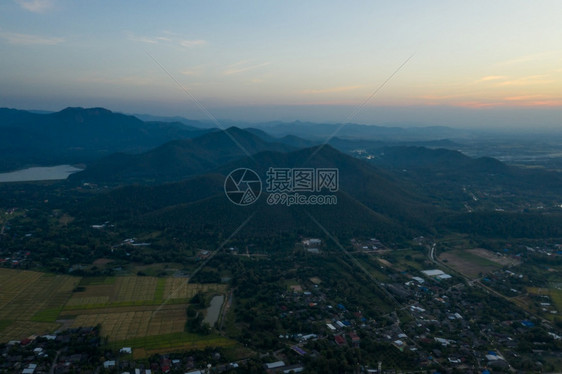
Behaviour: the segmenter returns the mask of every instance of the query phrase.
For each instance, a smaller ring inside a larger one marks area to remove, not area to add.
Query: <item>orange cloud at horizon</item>
[[[479,79],[474,83],[477,83],[491,81],[499,80],[503,80],[507,78],[506,76],[497,75],[493,75],[491,76],[486,76]]]
[[[477,108],[496,107],[562,107],[562,99],[533,100],[512,98],[506,98],[502,101],[494,101],[490,102],[482,101],[468,101],[455,103],[450,106],[455,106],[467,108],[472,108],[479,109]]]

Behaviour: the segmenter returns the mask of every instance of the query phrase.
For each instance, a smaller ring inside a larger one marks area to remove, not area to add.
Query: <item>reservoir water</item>
[[[4,173],[0,173],[0,183],[5,182],[22,182],[33,181],[56,180],[62,180],[67,179],[70,174],[83,170],[84,169],[77,168],[70,165],[57,165],[59,166],[45,167],[33,167],[16,171]]]
[[[213,326],[217,321],[219,317],[220,310],[225,298],[224,295],[217,295],[212,298],[205,317],[204,322],[206,322],[211,326]]]

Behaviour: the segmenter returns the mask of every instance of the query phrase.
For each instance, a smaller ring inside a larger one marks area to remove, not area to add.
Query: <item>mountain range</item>
[[[420,141],[451,138],[473,138],[474,133],[466,130],[461,130],[443,126],[422,126],[415,124],[371,125],[363,125],[351,123],[328,123],[330,124],[297,121],[291,122],[283,122],[279,121],[248,123],[242,121],[222,120],[220,122],[222,128],[230,127],[249,128],[259,129],[277,137],[291,135],[316,141],[324,141],[329,138],[337,137],[345,139],[377,139],[383,141]],[[204,128],[217,128],[216,122],[191,120],[178,116],[171,117],[161,116],[155,116],[144,114],[134,114],[139,118],[143,120],[174,122],[180,122],[187,125]]]
[[[202,222],[208,230],[222,232],[226,235],[235,230],[248,216],[253,214],[252,224],[245,229],[255,235],[277,235],[286,234],[298,227],[300,231],[318,234],[319,228],[310,219],[307,212],[317,217],[318,222],[330,232],[342,234],[362,234],[395,239],[420,230],[430,230],[428,217],[435,215],[436,210],[423,196],[415,195],[404,188],[402,183],[383,171],[365,162],[344,154],[329,146],[320,149],[313,147],[288,152],[264,151],[225,164],[212,170],[211,174],[204,170],[197,175],[186,180],[152,186],[145,185],[125,186],[95,197],[83,206],[77,207],[77,212],[85,212],[90,219],[103,220],[125,220],[130,224],[134,223],[153,228],[180,228],[184,233],[202,229]],[[267,171],[270,167],[285,168],[335,168],[339,170],[339,190],[334,193],[338,204],[322,206],[298,206],[268,205],[266,189]],[[228,201],[224,191],[225,176],[233,170],[244,167],[250,168],[258,173],[262,181],[263,195],[256,204],[246,207],[237,206]],[[238,136],[241,141],[245,132],[238,129]],[[87,175],[78,173],[75,178],[81,178]],[[254,139],[251,134],[245,133],[246,138]]]
[[[292,149],[290,146],[279,143],[272,143],[265,141],[255,134],[236,128],[230,128],[224,131],[215,130],[195,138],[170,141],[149,151],[139,154],[131,154],[117,153],[101,159],[89,165],[87,169],[71,176],[71,180],[81,180],[99,183],[118,182],[146,182],[159,183],[184,179],[190,176],[212,171],[225,163],[266,150],[279,151],[288,151]]]
[[[110,221],[141,230],[172,230],[179,235],[215,235],[226,237],[239,228],[251,236],[284,237],[298,233],[320,235],[325,231],[343,236],[366,235],[391,240],[400,240],[414,235],[435,233],[444,230],[464,230],[463,221],[475,223],[466,213],[467,204],[473,205],[472,209],[493,210],[493,204],[514,200],[513,196],[528,200],[529,204],[557,198],[562,191],[562,179],[558,173],[510,166],[490,157],[472,158],[454,150],[437,148],[440,144],[454,146],[454,142],[441,138],[432,138],[429,130],[414,142],[389,142],[387,138],[377,139],[373,134],[380,132],[396,133],[402,130],[366,129],[359,125],[346,125],[342,135],[357,131],[353,137],[333,138],[324,146],[320,138],[335,128],[293,124],[281,132],[272,124],[258,128],[195,128],[179,122],[144,122],[134,117],[111,112],[105,109],[68,108],[60,112],[41,114],[6,109],[0,110],[0,131],[9,134],[0,141],[3,168],[58,162],[83,162],[88,165],[84,171],[72,175],[64,185],[72,190],[88,185],[107,186],[70,208],[83,224]],[[339,189],[332,194],[338,198],[335,205],[298,206],[272,205],[267,203],[267,191],[253,205],[242,207],[232,204],[224,193],[225,176],[237,168],[249,168],[258,173],[264,189],[270,167],[285,168],[330,168],[339,170]],[[513,210],[520,228],[525,228],[530,218]],[[359,145],[370,157],[363,159],[350,156]],[[476,207],[477,196],[488,203]],[[317,137],[305,137],[311,131],[316,131]],[[431,148],[419,146],[416,142],[426,143]],[[362,139],[365,129],[372,134]],[[544,225],[554,226],[550,218]],[[433,129],[442,136],[443,129]]]
[[[144,151],[169,141],[201,135],[208,130],[186,126],[178,122],[173,123],[163,122],[144,122],[135,117],[113,112],[103,108],[67,108],[59,112],[42,114],[20,110],[0,108],[0,155],[0,170],[11,170],[31,166],[89,162],[102,156],[121,151],[134,153]]]

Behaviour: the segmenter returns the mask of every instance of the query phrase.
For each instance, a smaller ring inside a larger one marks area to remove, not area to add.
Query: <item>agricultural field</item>
[[[130,276],[125,277],[111,277],[94,279],[85,278],[79,283],[78,292],[74,293],[66,305],[64,310],[75,310],[118,307],[169,304],[186,303],[198,292],[205,293],[209,292],[222,293],[226,292],[226,286],[209,284],[187,284],[187,278],[165,278]]]
[[[165,280],[162,297],[163,302],[169,303],[171,302],[186,301],[190,299],[199,292],[204,293],[220,293],[225,294],[227,289],[226,285],[208,284],[188,284],[185,280],[185,278],[160,278]]]
[[[54,322],[62,307],[71,296],[73,290],[79,282],[79,278],[63,275],[52,275],[38,272],[7,269],[1,268],[0,273],[0,341],[4,341],[28,336],[33,333],[45,333],[59,326]]]
[[[239,351],[244,349],[233,340],[214,334],[202,336],[184,332],[177,332],[168,334],[140,337],[111,342],[109,344],[110,348],[117,350],[124,346],[133,348],[133,358],[138,359],[145,358],[154,354],[163,353],[167,353],[175,351],[196,350],[201,350],[210,347],[216,347],[231,348]],[[246,351],[241,355],[247,355]]]
[[[479,248],[470,249],[466,250],[468,252],[477,256],[482,257],[498,264],[502,266],[516,266],[521,264],[521,261],[512,257],[493,252],[485,249]]]
[[[170,348],[171,342],[161,337],[173,336],[177,346],[198,344],[198,338],[203,339],[210,345],[209,338],[184,333],[187,303],[198,292],[209,294],[226,294],[226,285],[208,284],[187,284],[187,278],[164,278],[133,276],[115,277],[84,278],[1,268],[0,273],[0,342],[23,339],[33,334],[42,334],[52,332],[59,328],[101,325],[101,335],[108,338],[109,343],[128,341],[141,341],[150,340],[149,349]],[[224,338],[221,344],[226,345],[232,343]]]
[[[160,335],[183,331],[186,320],[186,304],[168,305],[154,309],[132,307],[103,309],[96,313],[87,313],[78,315],[73,322],[72,327],[89,326],[95,326],[99,324],[102,326],[102,336],[108,336],[110,341],[116,341],[139,337]]]
[[[152,277],[138,277],[130,276],[128,277],[114,277],[102,278],[93,282],[89,279],[84,279],[85,282],[81,282],[79,286],[78,291],[74,293],[64,309],[87,309],[114,306],[148,305],[160,302],[160,300],[155,300],[155,294],[159,279]],[[161,279],[162,283],[166,280]]]
[[[439,255],[439,259],[458,272],[473,279],[480,277],[482,275],[502,267],[503,265],[500,258],[496,259],[494,254],[486,250],[476,249],[468,249],[464,250],[455,250],[442,253]]]

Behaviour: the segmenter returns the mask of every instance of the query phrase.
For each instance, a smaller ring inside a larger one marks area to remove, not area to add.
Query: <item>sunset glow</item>
[[[369,109],[383,107],[416,107],[489,109],[514,107],[527,108],[562,108],[562,26],[562,7],[555,1],[443,2],[354,2],[350,4],[323,1],[263,3],[237,2],[123,2],[97,1],[84,3],[67,0],[17,0],[0,3],[0,106],[27,109],[59,110],[67,106],[100,106],[131,113],[147,112],[163,115],[180,115],[190,118],[206,118],[180,85],[218,117],[246,120],[306,120],[341,121],[387,80],[383,88],[366,103],[364,115],[356,120],[366,123],[377,123],[381,118],[369,113]],[[282,115],[263,116],[263,107],[287,108]],[[341,106],[340,112],[324,116],[318,106]],[[545,126],[557,126],[557,119],[549,114],[543,118]],[[444,114],[443,121],[456,126],[455,117]],[[397,122],[408,120],[397,114],[389,120]],[[394,71],[412,55],[411,59],[389,80]],[[294,105],[308,110],[290,112]],[[422,116],[419,120],[427,124],[430,119]],[[503,125],[496,120],[490,125]]]

